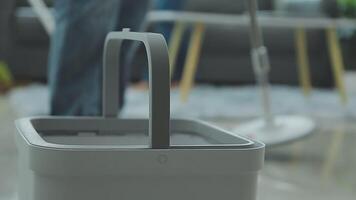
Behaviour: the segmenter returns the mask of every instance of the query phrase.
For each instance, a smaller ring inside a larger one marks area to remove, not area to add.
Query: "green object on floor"
[[[13,78],[10,72],[6,63],[0,61],[0,84],[4,85],[5,86],[11,86],[13,82]]]

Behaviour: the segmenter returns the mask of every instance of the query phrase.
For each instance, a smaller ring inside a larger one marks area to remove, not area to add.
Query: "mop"
[[[302,116],[282,115],[274,116],[271,110],[270,96],[270,92],[268,76],[270,70],[270,66],[267,48],[264,46],[261,31],[258,22],[256,13],[258,8],[257,1],[255,0],[246,0],[249,9],[250,23],[251,56],[253,68],[260,90],[263,112],[263,117],[240,125],[234,129],[234,132],[247,137],[261,141],[269,146],[287,143],[303,137],[311,133],[315,126],[314,122],[310,118]]]

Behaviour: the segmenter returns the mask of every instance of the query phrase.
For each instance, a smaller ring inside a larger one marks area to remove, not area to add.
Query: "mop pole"
[[[55,28],[55,21],[53,16],[51,12],[44,2],[43,0],[28,0],[29,4],[32,6],[40,21],[43,25],[47,33],[50,35],[52,34]]]
[[[257,18],[257,12],[258,6],[256,0],[246,0],[248,6],[250,21],[250,29],[251,51],[251,56],[253,68],[257,81],[257,83],[260,89],[262,104],[263,112],[263,116],[265,121],[265,125],[268,127],[274,126],[275,124],[273,115],[271,111],[270,96],[270,91],[269,84],[268,75],[270,68],[269,59],[267,49],[264,45],[260,27],[259,26]]]

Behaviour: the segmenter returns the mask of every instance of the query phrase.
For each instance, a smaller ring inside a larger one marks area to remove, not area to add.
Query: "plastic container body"
[[[245,139],[200,121],[178,119],[170,120],[169,99],[169,65],[167,48],[163,36],[151,33],[134,33],[126,31],[110,33],[105,41],[104,60],[103,117],[56,117],[26,118],[17,120],[15,124],[17,129],[16,142],[19,153],[19,175],[20,181],[19,200],[136,200],[140,199],[151,200],[180,200],[184,199],[205,200],[254,200],[256,195],[257,179],[258,171],[262,168],[264,157],[264,144]],[[118,57],[123,40],[135,40],[143,42],[147,51],[150,82],[150,119],[117,119],[116,114],[118,107]]]
[[[171,135],[171,147],[167,149],[149,149],[148,124],[148,120],[108,120],[97,118],[53,118],[30,118],[17,121],[18,134],[17,135],[17,145],[19,150],[20,170],[20,200],[90,200],[105,199],[109,200],[126,199],[137,199],[158,200],[170,199],[174,200],[183,199],[211,200],[215,199],[232,199],[251,200],[255,199],[257,183],[257,174],[263,163],[264,145],[234,136],[217,128],[198,121],[178,120],[171,120],[172,132],[179,132]],[[125,133],[113,130],[120,127]],[[98,127],[102,133],[97,132],[93,127]],[[110,130],[103,130],[103,127],[110,127]],[[124,144],[115,145],[119,141]],[[91,124],[88,126],[80,127],[85,124]],[[56,128],[66,126],[60,130]],[[142,137],[138,136],[143,131]],[[228,144],[229,140],[234,144]]]

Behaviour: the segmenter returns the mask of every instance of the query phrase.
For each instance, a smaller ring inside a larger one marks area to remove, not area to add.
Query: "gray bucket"
[[[182,119],[170,119],[169,102],[169,66],[167,48],[163,36],[152,33],[138,33],[126,31],[110,33],[106,39],[104,57],[103,117],[36,117],[20,119],[15,122],[17,128],[16,141],[19,152],[19,200],[26,200],[136,200],[140,199],[153,200],[180,200],[184,199],[205,200],[229,199],[252,200],[256,199],[256,192],[258,172],[262,167],[264,159],[264,144],[237,136],[201,121]],[[150,119],[117,119],[116,114],[118,107],[118,56],[123,40],[130,40],[141,41],[146,47],[149,64],[150,82]]]

